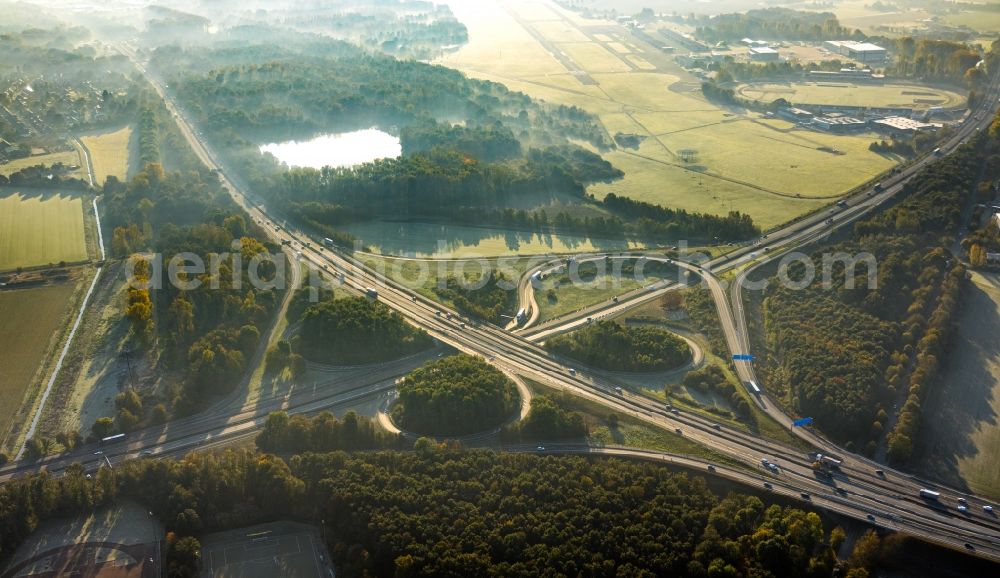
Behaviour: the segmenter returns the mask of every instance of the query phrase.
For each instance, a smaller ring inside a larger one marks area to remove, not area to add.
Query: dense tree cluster
[[[523,420],[514,425],[505,433],[505,437],[515,437],[522,440],[555,440],[569,438],[581,439],[587,436],[588,430],[581,414],[567,410],[563,408],[547,396],[536,396],[531,399],[529,412]]]
[[[910,77],[933,81],[961,84],[967,83],[977,87],[986,77],[970,71],[984,58],[979,48],[957,42],[924,38],[902,37],[890,40],[889,48],[893,51],[894,61],[892,72],[899,76]]]
[[[448,436],[477,433],[499,425],[514,414],[520,403],[514,384],[505,374],[478,357],[463,355],[455,355],[428,363],[408,374],[398,388],[398,400],[392,411],[394,422],[407,431]]]
[[[781,394],[801,414],[815,417],[818,425],[835,439],[849,442],[869,453],[874,452],[886,433],[888,407],[905,402],[898,425],[888,440],[891,457],[904,462],[915,442],[921,402],[933,386],[939,362],[946,350],[948,329],[958,304],[963,271],[956,269],[948,247],[962,224],[962,208],[976,191],[978,178],[990,181],[1000,175],[1000,165],[984,157],[994,136],[981,135],[954,153],[931,164],[906,184],[897,205],[855,223],[851,237],[817,252],[811,258],[814,271],[824,278],[824,254],[828,260],[830,287],[824,288],[818,279],[801,290],[772,279],[764,303],[765,333],[771,355],[764,366],[768,386]],[[853,267],[835,256],[860,256],[868,251],[877,265],[871,286],[866,258]],[[787,277],[795,281],[806,271],[800,264],[789,267]]]
[[[690,360],[692,351],[685,340],[664,329],[648,326],[626,326],[612,321],[602,320],[576,331],[546,339],[545,348],[554,353],[572,358],[591,366],[612,371],[659,371],[673,369]]]
[[[751,408],[746,398],[737,391],[737,386],[731,381],[722,367],[712,364],[688,372],[683,379],[684,386],[705,393],[712,392],[724,398],[728,399],[739,415],[747,419],[751,414]],[[668,396],[672,389],[668,386],[667,390]]]
[[[349,410],[340,421],[327,411],[310,418],[299,414],[290,417],[284,412],[275,412],[269,415],[263,428],[256,438],[256,446],[263,451],[278,453],[328,452],[339,450],[364,450],[396,447],[400,447],[401,437],[389,434],[381,428],[371,419]]]
[[[321,301],[306,308],[300,317],[301,325],[297,347],[306,358],[326,363],[345,364],[369,363],[390,360],[426,349],[432,345],[431,339],[422,331],[411,326],[397,313],[380,301],[364,297],[343,297]]]
[[[840,39],[851,37],[864,38],[860,31],[852,31],[840,25],[835,14],[828,12],[803,11],[779,7],[749,10],[744,13],[729,13],[713,15],[691,15],[684,19],[689,24],[696,27],[696,35],[709,42],[728,41],[737,41],[743,38],[760,38],[790,40],[805,40],[814,41]]]
[[[492,270],[484,277],[459,279],[453,275],[444,280],[444,286],[435,286],[434,293],[442,299],[451,301],[457,310],[475,318],[498,324],[503,323],[503,315],[510,316],[517,303],[516,283],[511,281],[501,272]]]
[[[766,504],[756,497],[732,494],[722,500],[710,492],[703,479],[672,473],[659,465],[615,460],[456,451],[423,439],[414,453],[306,454],[288,462],[250,452],[192,455],[182,460],[139,460],[100,470],[88,481],[81,466],[70,466],[59,479],[44,472],[0,486],[0,560],[7,559],[26,536],[45,521],[91,512],[94,508],[127,498],[141,503],[166,524],[172,576],[192,576],[197,559],[197,534],[276,520],[325,521],[325,533],[339,576],[521,576],[560,575],[830,577],[838,563],[829,544],[842,534],[827,533],[816,513]],[[861,551],[852,565],[870,561],[871,547]]]

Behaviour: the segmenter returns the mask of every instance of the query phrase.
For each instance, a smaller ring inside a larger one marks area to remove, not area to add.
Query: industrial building
[[[831,52],[842,55],[862,63],[884,63],[888,55],[886,49],[877,45],[865,42],[847,41],[825,41],[822,46]]]
[[[918,132],[930,130],[936,130],[942,126],[939,124],[927,123],[904,117],[890,117],[874,120],[871,123],[876,130],[896,135],[912,135]]]
[[[777,62],[780,60],[778,51],[766,46],[760,47],[754,47],[749,47],[749,56],[751,61],[758,62]]]
[[[806,123],[812,121],[814,115],[810,111],[792,107],[778,109],[778,115],[784,119],[799,123]]]
[[[863,120],[848,116],[825,116],[823,117],[815,117],[812,122],[815,127],[825,131],[839,133],[865,130],[868,124]]]

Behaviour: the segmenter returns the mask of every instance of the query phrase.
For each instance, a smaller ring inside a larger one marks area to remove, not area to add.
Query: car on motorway
[[[622,389],[620,386],[616,386],[614,389],[616,394],[620,395],[624,394],[622,393]]]
[[[568,372],[571,376],[575,376],[577,372],[576,371],[575,369],[569,367]]]
[[[94,452],[93,451],[93,455],[103,455],[103,450],[98,450]]]
[[[674,432],[678,435],[683,435],[681,428],[675,428]]]
[[[968,512],[968,507],[965,505],[960,505],[956,508],[960,513],[967,514]]]
[[[880,469],[876,469],[875,472],[876,475],[880,477],[885,477],[885,473],[884,470]]]
[[[719,431],[721,431],[722,428],[720,424],[718,423],[713,423],[712,426],[715,429]]]
[[[714,472],[716,471],[716,467],[712,464],[708,464],[707,468],[708,470],[709,471]]]
[[[545,451],[545,447],[543,446],[537,446],[536,449],[536,451]]]
[[[875,516],[871,514],[868,514],[867,517],[868,521],[873,522],[877,521],[876,520]]]
[[[762,466],[766,467],[770,467],[769,466],[770,463],[768,459],[764,458],[762,458],[761,461]]]
[[[811,500],[811,497],[809,493],[805,492],[801,492],[800,495],[803,499],[807,500]]]
[[[984,505],[983,507],[983,511],[988,514],[993,514],[993,506],[989,505]]]
[[[769,482],[765,481],[763,484],[763,486],[767,489],[773,489],[773,485]]]
[[[965,543],[964,546],[966,549],[971,551],[975,549],[973,545],[969,543]]]

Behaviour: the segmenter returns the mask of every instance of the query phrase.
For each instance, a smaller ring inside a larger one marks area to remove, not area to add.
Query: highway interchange
[[[265,226],[276,242],[294,245],[303,260],[341,279],[345,287],[360,294],[370,287],[378,290],[378,299],[441,342],[463,353],[480,356],[503,370],[573,394],[668,431],[674,431],[729,457],[742,468],[714,464],[709,472],[707,462],[634,448],[596,448],[584,445],[543,443],[546,452],[600,454],[666,461],[811,502],[818,507],[990,559],[1000,560],[1000,519],[982,511],[986,501],[934,484],[941,493],[941,506],[935,507],[917,496],[920,489],[930,485],[857,455],[846,453],[812,431],[796,427],[793,431],[818,450],[844,458],[841,470],[829,481],[816,475],[806,451],[723,426],[695,414],[673,413],[660,401],[616,389],[616,382],[552,356],[531,339],[530,329],[523,336],[489,324],[469,322],[456,313],[371,270],[351,254],[323,248],[316,239],[286,224],[234,183],[155,74],[149,72],[132,49],[122,48],[162,97],[194,151],[209,168],[216,169],[224,186],[253,219]],[[394,388],[396,379],[429,358],[416,356],[374,368],[348,369],[336,378],[337,388],[297,389],[287,396],[243,404],[235,397],[199,415],[131,434],[126,442],[107,447],[97,456],[93,447],[31,463],[17,462],[0,469],[0,481],[41,469],[58,472],[71,463],[82,462],[90,466],[143,455],[179,457],[193,449],[211,447],[254,435],[270,411],[313,412],[348,405],[366,397],[386,394]],[[934,159],[928,157],[910,164],[884,180],[881,192],[863,191],[847,199],[846,206],[819,213],[770,233],[758,246],[745,247],[699,265],[675,262],[700,277],[712,291],[728,346],[733,353],[750,351],[739,285],[727,292],[719,276],[732,270],[740,280],[752,270],[786,252],[813,242],[872,211],[901,190],[902,184]],[[623,311],[678,287],[674,284],[663,283],[622,296],[617,303],[606,303],[546,327],[546,331],[560,331],[586,322],[585,316]],[[986,99],[940,150],[947,155],[990,122],[1000,94],[1000,75],[994,74]],[[792,419],[764,395],[757,397],[757,404],[779,423],[789,427]],[[740,380],[756,381],[752,363],[734,362]],[[960,515],[955,508],[959,496],[968,499],[969,513]],[[764,458],[778,464],[779,474],[760,467]],[[516,446],[509,451],[536,451],[534,446]],[[664,258],[662,254],[642,253],[648,258]]]

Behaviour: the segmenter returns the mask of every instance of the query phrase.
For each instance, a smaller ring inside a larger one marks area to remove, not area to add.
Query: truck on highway
[[[333,240],[330,238],[324,238],[323,240],[323,244],[328,247],[332,247],[333,245]]]
[[[919,496],[924,499],[937,501],[940,497],[940,493],[929,489],[919,489]]]
[[[813,461],[812,465],[814,469],[835,470],[839,470],[842,464],[842,460],[832,456],[818,453],[810,454],[810,456]]]
[[[518,326],[523,325],[527,320],[527,312],[526,308],[520,308],[517,313],[515,317],[516,322]]]
[[[873,186],[873,190],[876,192],[881,192],[884,188],[882,184],[881,183],[877,183]]]
[[[371,287],[369,287],[365,289],[366,296],[376,299],[378,299],[378,291]]]

